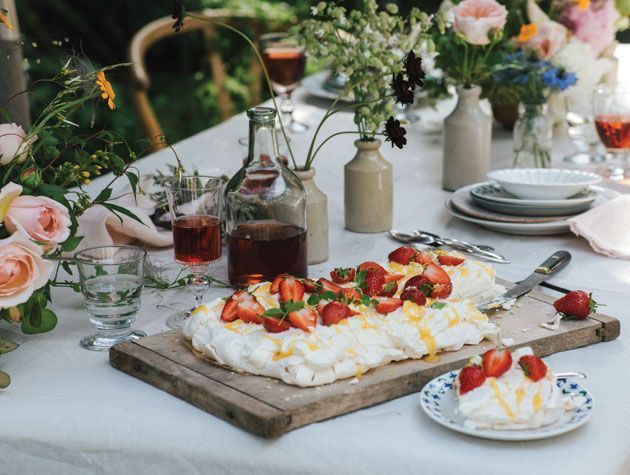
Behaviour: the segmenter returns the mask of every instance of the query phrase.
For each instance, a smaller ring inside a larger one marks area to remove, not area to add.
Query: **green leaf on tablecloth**
[[[62,250],[66,252],[72,251],[76,249],[82,240],[83,240],[84,236],[74,236],[67,239],[62,244]]]
[[[2,371],[0,371],[0,389],[4,389],[5,388],[9,385],[11,381],[10,376],[6,373]]]
[[[0,339],[0,354],[8,353],[8,352],[12,351],[18,347],[19,345],[16,343],[12,341],[5,339]]]
[[[29,316],[25,316],[22,320],[22,324],[21,328],[24,333],[29,334],[45,333],[55,328],[57,321],[57,317],[51,310],[34,306],[33,305]]]
[[[102,203],[102,205],[108,209],[120,219],[121,223],[123,222],[122,217],[117,213],[127,216],[145,226],[147,225],[141,221],[138,217],[127,209],[121,206],[110,203]]]

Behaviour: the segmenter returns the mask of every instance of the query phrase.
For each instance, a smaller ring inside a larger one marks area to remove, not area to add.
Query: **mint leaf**
[[[355,280],[359,288],[365,288],[365,280],[367,272],[366,270],[362,270],[357,273]]]
[[[298,311],[304,308],[304,302],[300,301],[299,302],[295,302],[291,300],[289,300],[286,304],[286,313],[290,313],[296,311]]]
[[[438,310],[440,310],[446,307],[448,303],[444,302],[434,302],[430,307],[430,308],[434,308]]]
[[[281,318],[283,317],[285,313],[282,309],[278,308],[271,308],[267,310],[261,315],[264,318]]]

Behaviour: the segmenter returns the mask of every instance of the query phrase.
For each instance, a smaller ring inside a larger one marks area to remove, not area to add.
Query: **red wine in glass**
[[[228,270],[230,281],[235,287],[244,287],[264,281],[273,280],[277,275],[285,273],[300,277],[306,278],[308,274],[307,257],[307,236],[304,228],[275,221],[247,222],[237,225],[228,237]]]
[[[621,151],[630,149],[630,115],[612,114],[600,115],[595,117],[595,123],[600,139],[607,150],[617,150]]]
[[[208,215],[189,215],[176,218],[172,226],[173,234],[175,258],[177,262],[191,266],[208,264],[218,260],[221,256],[221,222],[218,218]]]
[[[302,47],[286,45],[288,46],[267,47],[263,52],[263,61],[268,72],[274,88],[280,94],[292,92],[298,85],[304,75],[306,58]]]

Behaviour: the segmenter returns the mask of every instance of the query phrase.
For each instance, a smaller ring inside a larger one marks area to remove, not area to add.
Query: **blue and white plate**
[[[431,419],[444,426],[455,431],[480,438],[505,441],[524,441],[548,438],[563,434],[576,429],[586,423],[593,411],[593,398],[589,391],[573,380],[557,379],[557,384],[564,396],[572,395],[581,396],[587,400],[584,404],[572,411],[565,411],[559,421],[536,429],[508,430],[476,429],[464,426],[464,417],[457,413],[457,396],[454,389],[454,383],[459,371],[452,371],[436,378],[427,383],[421,392],[421,406],[424,411]]]

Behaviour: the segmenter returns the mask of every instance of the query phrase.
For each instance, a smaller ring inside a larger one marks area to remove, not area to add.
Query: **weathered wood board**
[[[445,372],[461,367],[471,356],[481,353],[492,345],[487,340],[476,346],[467,346],[456,352],[441,353],[439,362],[430,363],[420,360],[408,360],[390,364],[367,372],[357,384],[351,384],[349,379],[314,388],[298,388],[270,378],[239,374],[214,365],[197,357],[184,343],[180,331],[170,331],[114,346],[110,352],[110,362],[114,367],[188,402],[243,429],[263,437],[276,437],[291,430],[419,391],[429,380]],[[500,325],[503,338],[514,338],[513,348],[529,345],[541,356],[614,339],[620,334],[620,321],[606,315],[595,314],[583,321],[562,321],[560,331],[549,331],[538,324],[551,318],[555,312],[551,304],[554,299],[535,290],[521,299],[512,310],[496,312],[491,318]]]

